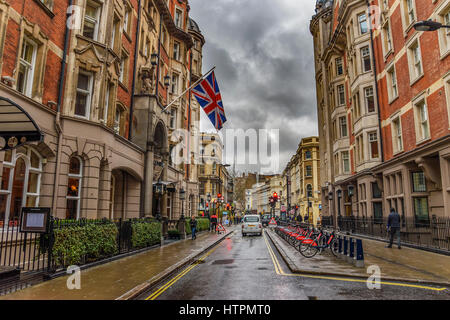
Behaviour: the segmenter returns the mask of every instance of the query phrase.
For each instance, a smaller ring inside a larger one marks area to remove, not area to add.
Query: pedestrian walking
[[[211,231],[215,232],[217,228],[217,221],[218,223],[217,217],[214,213],[211,217],[210,222],[210,231]]]
[[[195,216],[192,216],[190,222],[191,231],[192,235],[192,240],[195,240],[196,239],[197,223],[197,219],[196,221]]]
[[[396,212],[394,208],[391,208],[390,213],[388,217],[387,228],[387,230],[390,235],[390,240],[389,245],[386,246],[386,248],[392,248],[392,245],[394,240],[394,236],[397,236],[398,242],[398,249],[401,249],[401,245],[400,224],[400,215]]]

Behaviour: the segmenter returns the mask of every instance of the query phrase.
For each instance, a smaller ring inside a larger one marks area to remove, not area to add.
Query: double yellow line
[[[342,278],[338,277],[325,276],[321,276],[301,274],[289,274],[285,273],[281,267],[279,262],[273,250],[268,241],[264,230],[264,239],[266,243],[269,253],[271,257],[277,274],[283,276],[298,277],[319,279],[332,280],[337,281],[352,282],[367,283],[367,280],[359,279]],[[443,291],[448,289],[444,287],[440,288],[410,284],[390,282],[384,282],[380,281],[379,283],[385,285],[405,287],[417,288],[436,291]]]
[[[180,279],[205,260],[208,256],[214,252],[219,246],[216,246],[198,260],[193,264],[186,269],[168,282],[160,288],[145,299],[146,300],[154,300],[158,297],[174,284]]]

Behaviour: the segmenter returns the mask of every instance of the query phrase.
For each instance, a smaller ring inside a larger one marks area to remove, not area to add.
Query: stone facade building
[[[310,223],[316,223],[321,214],[320,205],[321,205],[320,190],[320,168],[319,141],[319,137],[308,137],[302,139],[298,146],[296,153],[291,159],[282,173],[280,182],[282,189],[281,201],[280,205],[287,205],[287,212],[293,218],[300,214],[303,218],[308,215]]]
[[[323,216],[333,216],[335,223],[339,217],[367,217],[380,219],[387,216],[391,208],[396,209],[403,217],[417,222],[428,221],[434,216],[448,216],[450,212],[449,171],[450,124],[449,119],[449,50],[450,36],[445,29],[434,32],[420,32],[413,29],[414,22],[430,19],[448,23],[450,8],[449,0],[435,1],[431,0],[347,1],[321,1],[317,1],[317,10],[311,21],[310,28],[314,42],[321,167],[320,187],[322,191]],[[369,4],[379,8],[379,15],[369,9]]]
[[[200,117],[199,105],[186,93],[165,111],[165,107],[202,75],[202,47],[205,41],[197,24],[189,17],[189,1],[161,0],[72,0],[62,1],[0,0],[0,68],[1,72],[0,97],[9,99],[22,107],[34,119],[44,135],[43,141],[0,154],[0,219],[17,217],[22,206],[50,207],[54,216],[60,218],[128,218],[160,215],[174,220],[180,216],[180,190],[186,190],[187,208],[198,208],[198,183],[195,163],[187,161],[196,155],[194,139]],[[180,164],[174,163],[170,152],[179,147],[187,160]],[[178,140],[171,138],[172,133],[182,131],[176,138],[186,137]]]

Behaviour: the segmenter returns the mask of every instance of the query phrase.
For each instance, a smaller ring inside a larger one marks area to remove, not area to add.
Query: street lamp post
[[[442,23],[433,21],[431,20],[428,20],[424,21],[420,21],[414,24],[414,29],[418,31],[426,31],[424,32],[431,31],[435,31],[441,28],[450,28],[450,25],[443,25]]]
[[[183,220],[185,219],[184,214],[184,201],[186,197],[185,196],[185,190],[183,189],[181,189],[179,193],[179,198],[181,202],[182,205],[181,218]]]

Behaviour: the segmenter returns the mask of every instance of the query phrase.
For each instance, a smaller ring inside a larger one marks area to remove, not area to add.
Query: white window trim
[[[420,144],[431,139],[431,131],[429,117],[428,106],[425,94],[423,94],[413,100],[412,104],[413,104],[414,121],[416,140],[416,144]],[[422,121],[422,116],[419,110],[419,105],[423,103],[426,113],[427,131],[425,134],[422,129],[422,124],[426,121]]]
[[[390,54],[394,52],[394,45],[393,41],[391,23],[389,18],[387,18],[383,25],[381,30],[382,42],[383,53],[384,55],[385,61]],[[386,43],[390,43],[390,48],[386,46],[385,42]],[[386,29],[388,33],[387,35],[386,33]]]
[[[388,95],[388,103],[390,104],[399,97],[399,89],[398,85],[396,67],[394,62],[392,65],[386,68],[387,72],[386,73],[386,80]],[[396,88],[396,93],[394,96],[393,91],[392,75],[391,71],[395,72],[394,73]]]
[[[336,97],[337,101],[336,103],[337,107],[344,106],[345,106],[346,102],[346,98],[345,87],[344,83],[341,83],[336,85]],[[343,103],[341,103],[340,98],[339,86],[340,87],[342,86],[343,89],[344,99]]]
[[[406,22],[405,17],[407,15],[409,15],[407,7],[407,3],[405,3],[409,0],[402,0],[400,5],[401,13],[402,26],[403,26],[404,33],[405,37],[409,31],[410,31],[417,19],[417,12],[415,4],[415,0],[411,0],[412,2],[414,13],[414,20],[407,24],[407,20]]]
[[[450,72],[444,79],[445,92],[446,96],[447,108],[447,112],[449,123],[449,131],[450,129]]]
[[[350,152],[348,151],[343,151],[342,150],[341,155],[342,171],[343,174],[350,174],[351,170],[350,156]],[[348,163],[348,170],[345,170],[345,159]],[[342,156],[345,154],[347,154],[347,157],[345,158]]]
[[[82,35],[84,33],[84,29],[85,21],[87,20],[90,22],[95,23],[94,34],[93,40],[96,41],[98,41],[99,26],[100,22],[100,18],[102,6],[101,4],[96,2],[96,1],[87,0],[86,5],[88,2],[90,3],[97,9],[96,14],[96,18],[94,19],[88,16],[86,16],[86,9],[85,7],[83,22],[83,28],[81,31]]]
[[[175,4],[174,18],[174,22],[177,28],[182,29],[183,29],[184,14],[185,14],[183,9],[180,7],[176,5]],[[175,19],[177,10],[181,11],[180,24],[182,25],[178,26]]]
[[[369,158],[372,160],[376,160],[380,158],[380,151],[379,136],[377,131],[372,131],[367,133],[367,137],[369,150]],[[373,142],[375,142],[377,143],[378,157],[374,157],[372,153],[371,143]],[[371,135],[372,135],[375,134],[376,136],[376,140],[371,140]]]
[[[403,152],[404,148],[403,138],[402,125],[401,120],[401,116],[400,114],[396,114],[393,118],[392,116],[391,125],[392,143],[393,151],[393,155]],[[397,134],[398,130],[394,130],[394,123],[398,120],[399,131],[400,133],[401,148],[400,149],[398,145],[398,141],[399,135]]]
[[[175,53],[175,50],[176,44],[178,48],[176,52],[176,55],[173,55],[173,59],[177,60],[175,61],[180,61],[181,54],[180,53],[181,49],[181,45],[178,41],[174,41],[173,48],[173,53]]]
[[[77,200],[78,204],[77,205],[77,215],[76,220],[79,220],[80,218],[81,197],[83,178],[83,162],[81,158],[78,157],[74,157],[77,158],[80,163],[80,173],[78,174],[72,174],[68,173],[68,177],[71,178],[78,178],[79,180],[79,185],[78,196],[76,197],[66,195],[66,200],[73,200]],[[66,207],[67,205],[67,201],[66,202]]]
[[[368,86],[363,88],[364,97],[365,107],[365,113],[368,114],[372,114],[376,112],[377,111],[376,109],[375,96],[375,92],[373,86]],[[368,89],[372,89],[372,95],[374,107],[374,111],[369,111],[368,101],[367,98],[371,96],[367,96],[366,93]]]
[[[19,63],[20,65],[24,65],[28,70],[26,82],[26,85],[24,89],[24,93],[22,93],[28,97],[32,97],[32,92],[34,76],[36,65],[37,48],[38,48],[36,42],[25,36],[24,35],[23,39],[20,58],[19,59]],[[23,46],[25,42],[30,45],[33,49],[32,60],[31,64],[27,61],[26,61],[22,58],[23,52]]]
[[[422,53],[420,44],[419,37],[416,37],[415,39],[411,41],[407,48],[408,52],[408,61],[410,76],[410,84],[412,85],[422,78],[424,74]],[[420,67],[421,71],[419,75],[416,72],[418,63],[416,61],[415,53],[412,48],[412,47],[416,47],[416,45],[419,53]]]
[[[446,28],[442,28],[437,31],[438,33],[440,53],[440,59],[442,60],[447,57],[450,53],[450,29]],[[445,25],[445,15],[446,13],[450,14],[450,2],[447,2],[443,1],[440,8],[437,8],[436,21],[440,22]]]
[[[22,201],[21,206],[24,207],[26,206],[27,197],[32,196],[36,197],[36,206],[39,206],[41,185],[42,171],[42,156],[37,152],[33,150],[29,147],[25,147],[27,150],[27,154],[17,153],[17,149],[12,150],[11,157],[12,162],[3,162],[3,167],[6,167],[10,169],[8,185],[8,190],[0,190],[0,194],[6,195],[5,220],[4,218],[5,225],[8,225],[10,216],[12,190],[16,164],[18,159],[21,158],[24,160],[26,169],[25,172],[24,184],[22,196]],[[28,182],[30,173],[34,173],[38,175],[37,188],[37,193],[28,192]],[[39,168],[35,168],[31,167],[31,154],[32,152],[39,157]]]
[[[83,74],[89,77],[88,89],[89,87],[90,91],[86,91],[82,89],[78,88],[78,80],[77,78],[76,95],[79,92],[86,94],[87,92],[88,97],[86,101],[86,110],[85,116],[75,114],[76,102],[76,97],[75,99],[74,112],[74,116],[77,117],[90,120],[91,105],[92,103],[93,90],[94,74],[90,72],[82,71],[84,70],[79,70],[79,74]]]
[[[372,64],[372,54],[369,45],[364,45],[359,49],[361,65],[361,73],[363,74],[367,73],[372,72],[373,67]],[[368,55],[370,64],[370,68],[369,70],[365,70],[364,57],[366,56],[363,56],[363,49],[367,47],[368,49]]]
[[[361,12],[357,14],[357,22],[358,32],[359,36],[364,36],[368,34],[369,32],[369,27],[368,16],[366,12]],[[365,15],[365,18],[367,30],[365,33],[362,33],[361,26],[360,16]]]

